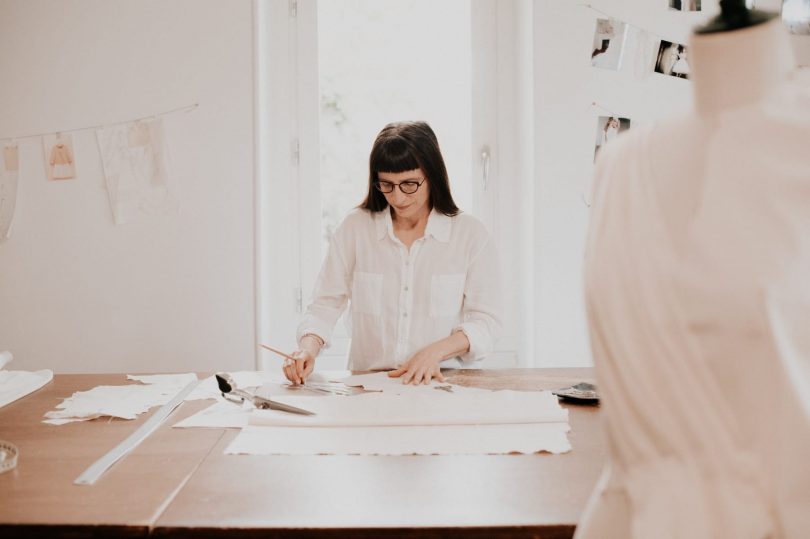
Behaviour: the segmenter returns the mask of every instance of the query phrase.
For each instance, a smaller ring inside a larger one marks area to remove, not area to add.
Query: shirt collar
[[[452,221],[451,217],[432,209],[429,215],[425,231],[425,236],[432,236],[437,240],[446,243],[450,240]],[[375,222],[377,235],[377,239],[381,240],[387,236],[394,238],[393,225],[390,209],[389,207],[375,215]]]

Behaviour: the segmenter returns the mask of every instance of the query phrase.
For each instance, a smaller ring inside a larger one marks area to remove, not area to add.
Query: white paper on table
[[[250,414],[252,409],[252,405],[246,402],[241,405],[235,403],[222,400],[173,425],[174,428],[242,428],[248,425]]]
[[[380,391],[390,394],[434,393],[437,387],[447,387],[451,388],[453,393],[490,393],[491,390],[461,386],[444,382],[439,382],[434,379],[428,384],[403,384],[402,378],[395,378],[389,377],[387,371],[367,374],[356,375],[340,378],[334,381],[341,382],[350,387],[357,387],[361,386],[368,391]]]
[[[52,380],[53,376],[53,372],[48,369],[36,371],[18,371],[0,370],[0,408],[25,396],[37,390]],[[0,369],[3,369],[13,358],[12,353],[5,351],[0,354]]]
[[[263,371],[239,371],[227,373],[233,378],[234,382],[240,389],[257,388],[269,383],[284,384],[286,379],[282,375]],[[205,399],[214,399],[223,400],[215,377],[212,376],[200,382],[200,383],[185,400],[187,401]]]
[[[444,425],[567,422],[567,411],[560,406],[557,398],[550,391],[530,392],[503,390],[478,393],[449,393],[442,391],[409,395],[391,395],[384,393],[370,393],[347,397],[340,396],[310,397],[279,397],[274,400],[311,411],[316,415],[306,416],[271,410],[253,410],[250,419],[250,425],[312,427]]]
[[[313,455],[330,454],[353,455],[440,455],[530,453],[545,451],[553,453],[564,453],[571,449],[566,433],[571,429],[566,422],[553,423],[512,424],[502,425],[456,425],[334,428],[302,428],[246,426],[225,450],[225,454],[278,455]]]
[[[240,428],[247,425],[251,412],[255,408],[249,403],[245,402],[241,406],[222,397],[214,376],[204,379],[185,400],[216,399],[216,403],[177,423],[172,427],[183,428]],[[229,373],[238,387],[242,389],[246,389],[262,397],[275,399],[279,396],[302,396],[301,390],[289,390],[290,383],[280,374],[258,371],[239,371]],[[303,395],[318,398],[324,394],[307,392]]]
[[[148,411],[151,407],[166,404],[181,390],[198,377],[192,373],[186,374],[160,375],[129,375],[129,379],[140,381],[144,383],[115,386],[98,386],[87,391],[77,392],[58,405],[56,410],[45,413],[44,423],[59,425],[75,421],[84,421],[107,416],[133,420],[137,415]]]

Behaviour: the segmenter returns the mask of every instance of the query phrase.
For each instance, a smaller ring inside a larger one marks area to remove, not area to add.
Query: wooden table
[[[41,423],[42,415],[74,392],[105,384],[124,384],[125,375],[56,375],[52,383],[25,398],[0,409],[0,438],[13,442],[21,449],[17,469],[0,475],[0,538],[31,536],[70,537],[148,536],[165,537],[397,537],[554,538],[571,536],[606,456],[595,407],[568,405],[573,451],[562,455],[434,456],[266,456],[224,455],[224,449],[238,431],[221,429],[173,429],[169,426],[209,405],[210,401],[185,402],[164,425],[90,487],[72,484],[81,472],[145,421],[149,414],[134,421],[100,420],[56,426]],[[449,382],[488,388],[551,389],[590,379],[591,369],[447,370]]]

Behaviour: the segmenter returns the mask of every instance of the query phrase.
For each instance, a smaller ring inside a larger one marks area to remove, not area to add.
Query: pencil
[[[260,346],[273,352],[285,358],[295,361],[300,361],[301,359],[300,358],[296,358],[269,346],[264,344],[260,344]]]

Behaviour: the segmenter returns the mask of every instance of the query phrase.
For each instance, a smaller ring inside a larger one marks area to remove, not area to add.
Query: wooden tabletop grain
[[[21,450],[17,469],[0,475],[0,536],[6,538],[39,535],[54,537],[139,537],[401,537],[570,538],[605,458],[597,407],[568,405],[573,450],[566,454],[459,456],[268,456],[224,455],[224,449],[238,431],[221,429],[171,429],[171,425],[211,404],[205,401],[185,402],[168,421],[92,486],[73,485],[74,478],[143,423],[150,414],[133,421],[107,419],[56,426],[41,423],[42,415],[74,392],[101,385],[127,383],[123,374],[99,375],[56,375],[54,381],[35,393],[0,409],[0,439],[11,441]],[[448,382],[480,387],[531,390],[556,388],[591,379],[591,369],[447,370]]]

